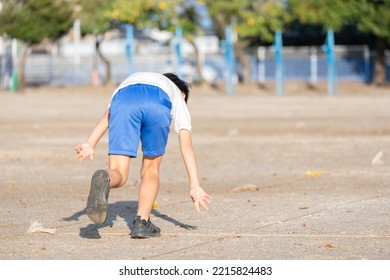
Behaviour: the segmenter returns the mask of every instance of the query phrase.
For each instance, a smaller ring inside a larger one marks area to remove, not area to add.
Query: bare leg
[[[110,188],[115,188],[123,186],[126,183],[128,176],[130,164],[130,158],[129,156],[119,155],[110,155],[109,158],[109,167],[107,171],[108,171],[110,178]]]
[[[162,154],[161,156],[153,157],[143,156],[141,174],[141,182],[139,192],[139,197],[138,210],[137,215],[142,217],[140,219],[148,220],[152,210],[153,204],[157,196],[159,188],[159,175],[160,165],[162,158]]]
[[[120,187],[126,183],[128,176],[130,161],[130,157],[121,155],[110,155],[109,166],[107,172],[104,170],[97,170],[92,177],[91,183],[91,187],[89,195],[87,200],[87,204],[86,211],[88,216],[93,222],[98,224],[102,224],[106,221],[108,209],[108,199],[110,188]]]

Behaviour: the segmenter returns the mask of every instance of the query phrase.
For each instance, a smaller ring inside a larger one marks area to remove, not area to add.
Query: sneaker
[[[142,221],[140,216],[137,216],[133,222],[133,227],[131,231],[131,238],[143,238],[158,237],[162,234],[160,228],[156,227],[150,220],[149,218],[148,221],[142,219]]]
[[[110,189],[110,180],[108,172],[104,170],[97,170],[92,177],[91,181],[91,185],[90,192],[88,197],[86,211],[88,216],[94,223],[98,224],[102,224],[106,221],[108,209],[108,197]]]

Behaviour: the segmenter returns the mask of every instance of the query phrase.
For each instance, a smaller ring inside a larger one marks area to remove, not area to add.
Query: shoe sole
[[[136,239],[145,239],[150,238],[159,237],[162,235],[159,233],[149,235],[141,234],[135,234],[131,233],[131,238]]]
[[[141,228],[133,228],[130,235],[132,239],[143,239],[156,237],[160,237],[161,235],[161,233],[159,232],[154,233],[146,232],[145,234],[145,230]]]
[[[104,170],[97,170],[94,174],[91,180],[91,185],[90,192],[88,197],[86,211],[89,218],[96,224],[102,224],[107,220],[108,204],[107,199],[110,187],[109,180],[109,174]]]

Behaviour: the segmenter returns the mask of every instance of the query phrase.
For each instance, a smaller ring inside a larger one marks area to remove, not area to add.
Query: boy
[[[138,144],[141,139],[143,153],[137,215],[133,223],[131,238],[147,238],[160,236],[160,229],[150,222],[150,215],[159,187],[159,172],[161,160],[164,155],[171,123],[173,118],[175,131],[178,135],[181,153],[186,167],[190,188],[189,192],[198,213],[202,206],[205,210],[212,199],[200,186],[196,160],[192,145],[191,132],[191,118],[186,104],[189,96],[190,85],[180,79],[173,73],[158,74],[158,73],[141,72],[130,75],[114,92],[108,109],[93,130],[86,142],[75,147],[76,157],[81,161],[87,158],[93,159],[95,146],[108,129],[109,136],[109,165],[107,170],[97,170],[91,178],[91,187],[87,202],[87,214],[94,223],[103,224],[107,217],[109,189],[123,186],[127,181],[130,163],[130,159],[137,156]]]

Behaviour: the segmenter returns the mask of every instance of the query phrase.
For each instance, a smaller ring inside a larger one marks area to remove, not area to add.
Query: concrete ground
[[[92,225],[85,213],[85,207],[91,175],[97,169],[107,166],[107,137],[105,136],[97,147],[95,160],[81,163],[74,158],[74,146],[84,141],[107,107],[113,88],[57,87],[31,88],[22,94],[0,92],[0,211],[0,259],[9,260],[243,260],[390,260],[390,90],[379,90],[363,85],[341,88],[338,96],[330,97],[322,91],[308,91],[294,87],[284,96],[276,96],[271,89],[241,88],[234,96],[226,96],[223,92],[206,87],[194,89],[189,101],[193,122],[193,141],[198,160],[202,186],[213,198],[209,211],[197,215],[189,198],[186,173],[181,158],[175,133],[171,133],[166,154],[162,163],[160,192],[151,219],[163,231],[160,238],[136,240],[129,237],[132,219],[136,213],[139,177],[140,157],[132,161],[129,181],[123,188],[111,190],[108,221],[103,225]],[[54,232],[27,232],[35,221],[42,226],[41,230]]]

